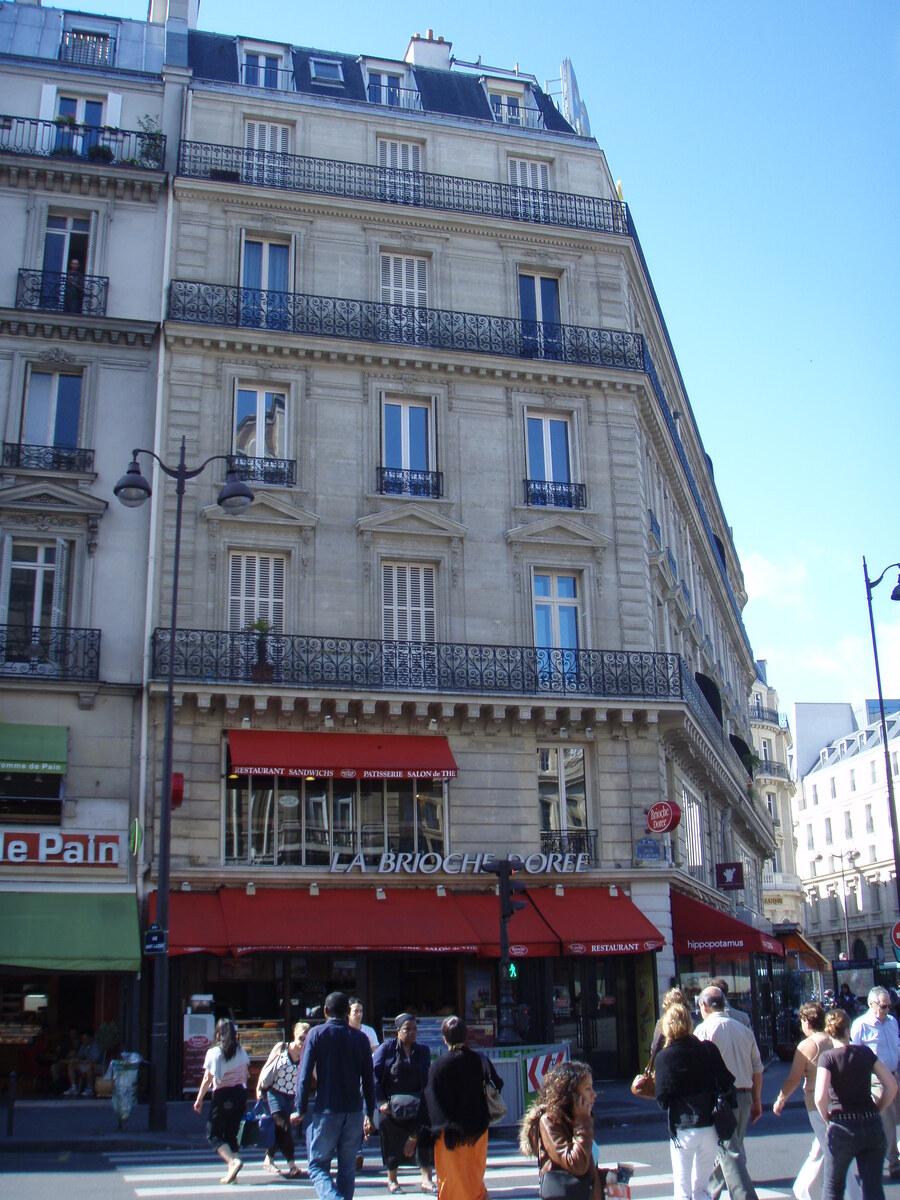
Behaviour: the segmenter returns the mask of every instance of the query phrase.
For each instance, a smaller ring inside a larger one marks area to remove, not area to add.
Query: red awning
[[[321,884],[318,896],[311,896],[307,887],[289,890],[257,889],[253,896],[240,889],[223,889],[220,894],[228,941],[233,953],[270,952],[299,953],[320,951],[359,952],[444,952],[477,953],[480,940],[451,893],[439,898],[434,887],[418,889],[388,889],[373,885],[365,888],[333,889]],[[385,899],[378,899],[377,891],[383,892]]]
[[[205,952],[221,955],[230,953],[223,913],[218,892],[172,892],[169,901],[169,952],[171,956]],[[152,892],[149,898],[149,919],[155,921],[157,909],[157,892]]]
[[[509,922],[508,931],[510,954],[512,958],[558,956],[560,951],[559,939],[531,902],[526,907],[516,912]],[[488,892],[470,893],[460,893],[452,898],[459,904],[476,933],[479,941],[479,956],[499,958],[499,922],[500,916],[499,899],[493,890]]]
[[[557,895],[555,888],[536,888],[528,893],[545,922],[556,934],[561,942],[564,955],[606,955],[660,950],[665,943],[664,937],[621,890],[615,896],[609,887],[576,887],[564,885],[564,896]],[[511,931],[517,917],[510,924]]]
[[[246,730],[228,730],[228,739],[232,770],[239,775],[253,774],[373,779],[455,778],[457,767],[446,738],[438,735],[394,735],[270,732]]]
[[[736,951],[765,953],[784,957],[784,949],[780,941],[730,915],[677,891],[672,891],[671,898],[674,949],[677,954],[691,954]]]

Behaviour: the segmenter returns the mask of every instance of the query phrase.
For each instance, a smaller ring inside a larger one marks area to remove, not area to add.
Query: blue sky
[[[451,41],[458,58],[524,70],[544,81],[558,78],[561,59],[571,57],[595,135],[632,210],[738,551],[751,598],[744,615],[755,654],[764,658],[784,709],[796,701],[856,700],[876,693],[861,561],[866,554],[872,576],[900,557],[898,518],[900,213],[898,80],[900,76],[900,7],[892,0],[776,0],[677,3],[672,0],[596,3],[489,5],[462,0],[451,6],[359,3],[302,6],[275,0],[250,10],[235,0],[202,0],[200,27],[324,48],[402,58],[410,35],[431,28]],[[890,603],[895,572],[873,593],[885,694],[900,695],[900,604]],[[80,9],[145,19],[148,5],[140,0],[83,0]]]

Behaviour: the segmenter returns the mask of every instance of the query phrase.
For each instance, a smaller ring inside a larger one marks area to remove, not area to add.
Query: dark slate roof
[[[424,111],[493,121],[493,115],[482,85],[475,75],[457,75],[450,72],[431,68],[415,67],[414,73]]]
[[[295,83],[298,92],[332,98],[339,98],[366,102],[367,94],[361,68],[355,56],[342,55],[334,52],[303,48],[292,48]],[[341,62],[344,85],[316,83],[311,79],[310,58],[321,58]]]
[[[531,93],[542,114],[545,128],[550,132],[574,133],[575,131],[558,110],[551,98],[547,95],[536,85],[531,84]]]
[[[197,78],[229,83],[239,83],[239,73],[237,47],[237,38],[195,30],[188,30],[188,65]]]

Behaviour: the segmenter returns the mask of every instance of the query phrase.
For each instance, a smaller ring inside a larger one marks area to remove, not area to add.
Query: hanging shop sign
[[[114,868],[120,866],[120,835],[116,833],[88,832],[64,832],[58,829],[39,830],[0,830],[0,865],[27,866],[35,865]]]
[[[653,804],[647,812],[647,833],[660,834],[670,832],[678,826],[681,820],[682,812],[680,806],[674,801],[664,800]]]
[[[736,862],[718,863],[715,867],[716,887],[720,890],[740,890],[744,888],[744,867],[741,861]]]
[[[332,858],[330,872],[344,874],[359,871],[360,873],[429,875],[441,872],[449,874],[475,874],[488,872],[496,857],[489,853],[474,854],[455,852],[445,856],[434,852],[425,853],[399,852],[390,851],[381,855],[377,866],[367,862],[362,854],[336,853]],[[507,856],[517,870],[523,870],[528,874],[575,874],[587,871],[590,865],[589,855],[582,853],[537,853],[526,856],[514,854]]]

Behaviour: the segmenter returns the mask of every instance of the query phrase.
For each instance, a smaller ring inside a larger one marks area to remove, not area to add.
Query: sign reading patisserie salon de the
[[[377,863],[367,861],[363,854],[337,853],[333,855],[330,868],[331,873],[349,873],[357,871],[361,873],[429,875],[441,872],[448,874],[476,874],[489,871],[498,856],[490,853],[474,853],[456,852],[444,855],[434,852],[419,853],[390,851],[382,854]],[[537,852],[526,856],[515,854],[507,855],[515,870],[521,870],[528,874],[576,874],[589,870],[590,858],[585,853]]]

